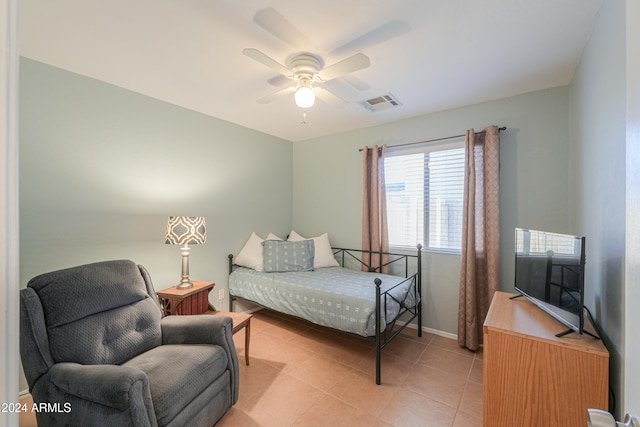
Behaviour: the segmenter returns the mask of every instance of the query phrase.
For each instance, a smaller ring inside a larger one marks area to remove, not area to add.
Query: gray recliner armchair
[[[36,413],[39,426],[67,425],[78,426],[213,426],[238,399],[238,360],[232,337],[232,322],[229,317],[205,315],[163,317],[149,274],[144,268],[131,261],[106,261],[43,274],[32,279],[20,293],[21,305],[20,315],[21,329],[20,349],[24,372],[35,403],[47,403],[50,410]]]

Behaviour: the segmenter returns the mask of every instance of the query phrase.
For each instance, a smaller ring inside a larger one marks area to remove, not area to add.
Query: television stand
[[[587,426],[587,408],[609,409],[609,354],[602,341],[578,334],[562,338],[555,337],[556,332],[564,325],[540,309],[527,299],[509,300],[513,294],[496,291],[484,324],[483,371],[483,423],[484,427],[521,426]],[[504,404],[512,401],[515,395],[520,403]]]

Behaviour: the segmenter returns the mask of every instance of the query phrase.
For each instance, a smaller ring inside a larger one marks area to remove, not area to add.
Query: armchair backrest
[[[148,274],[144,268],[131,261],[120,260],[95,263],[43,274],[32,279],[21,293],[21,350],[25,374],[30,385],[54,363],[65,362],[74,362],[82,364],[119,364],[141,353],[161,344],[160,322],[162,314]]]

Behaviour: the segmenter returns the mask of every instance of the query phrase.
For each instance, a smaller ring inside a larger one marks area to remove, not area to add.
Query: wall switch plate
[[[225,293],[224,289],[220,289],[219,292],[219,298],[217,299],[222,300],[225,298]]]

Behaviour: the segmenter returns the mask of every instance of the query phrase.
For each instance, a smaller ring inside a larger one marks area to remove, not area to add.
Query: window
[[[396,247],[408,247],[415,248],[416,244],[421,243],[425,249],[460,252],[461,247],[464,177],[464,142],[459,142],[418,147],[412,145],[394,149],[389,146],[385,160],[385,181],[387,200],[387,211],[390,245]]]

